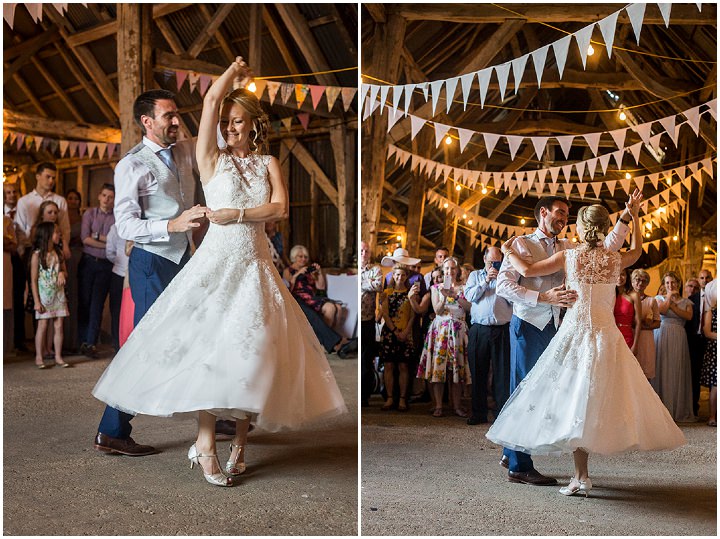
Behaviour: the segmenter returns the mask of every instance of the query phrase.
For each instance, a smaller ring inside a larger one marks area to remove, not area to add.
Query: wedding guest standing
[[[18,226],[15,221],[18,199],[18,192],[17,183],[3,183],[4,205],[4,215],[12,221],[13,248],[11,254],[12,280],[13,338],[15,350],[23,352],[28,351],[25,341],[25,295],[27,279],[26,265],[23,261],[22,247],[19,243],[17,230]]]
[[[372,390],[374,359],[376,354],[375,327],[375,313],[378,293],[382,292],[382,273],[379,265],[371,263],[371,254],[368,243],[362,240],[360,244],[361,268],[361,336],[362,343],[361,360],[361,402],[363,406],[367,406]]]
[[[472,380],[472,416],[466,421],[470,426],[488,422],[488,376],[492,368],[492,379],[493,395],[496,405],[495,415],[497,416],[509,397],[510,367],[510,346],[509,323],[512,316],[512,306],[506,299],[498,296],[495,292],[499,270],[503,257],[499,247],[488,247],[483,257],[485,268],[471,272],[464,288],[465,299],[471,303],[471,323],[468,342],[468,355]]]
[[[620,272],[616,285],[616,300],[613,313],[618,327],[632,353],[637,356],[638,339],[641,329],[641,304],[638,295],[628,293],[628,270],[625,269]]]
[[[70,258],[66,261],[68,272],[68,280],[66,284],[66,294],[70,316],[65,320],[64,331],[64,347],[71,352],[75,352],[79,350],[78,333],[78,325],[77,321],[79,297],[78,288],[78,268],[83,252],[83,246],[81,237],[82,217],[81,207],[83,199],[77,190],[72,189],[66,192],[67,209],[70,226]]]
[[[717,307],[716,303],[710,303],[707,310],[705,312],[703,328],[705,337],[707,338],[706,349],[701,377],[701,383],[710,389],[709,403],[710,413],[709,415],[708,426],[717,427]]]
[[[653,387],[676,422],[684,422],[695,421],[692,406],[692,392],[690,355],[684,326],[686,321],[692,319],[692,302],[680,294],[681,281],[678,275],[671,271],[662,276],[666,294],[656,296],[661,316],[661,327],[654,332],[657,358],[656,363],[656,375],[652,382]]]
[[[638,337],[638,344],[636,354],[639,363],[646,377],[650,380],[655,377],[656,361],[656,351],[653,330],[658,329],[661,323],[661,319],[659,310],[656,299],[644,293],[650,281],[650,276],[644,269],[636,269],[632,271],[631,280],[633,290],[637,295],[640,300],[642,309],[641,316],[641,321],[642,329]]]

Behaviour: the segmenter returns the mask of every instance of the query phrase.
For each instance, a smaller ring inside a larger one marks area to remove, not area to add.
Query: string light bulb
[[[710,248],[709,246],[705,246],[704,249],[705,252],[707,252],[711,249]]]
[[[523,225],[525,225],[526,221],[525,218],[521,218],[520,223]]]
[[[665,213],[666,210],[665,207],[660,207],[658,211],[660,212],[658,213]]]
[[[248,90],[253,93],[255,93],[257,89],[256,83],[253,81],[251,81],[247,87],[247,91]]]
[[[648,231],[645,235],[646,238],[650,238],[651,236],[651,235]]]
[[[673,236],[673,241],[677,242],[678,240],[678,236],[676,235]]]
[[[481,191],[481,193],[484,195],[488,193],[486,192],[488,192],[486,187],[484,185]]]
[[[625,179],[628,180],[632,178],[631,174],[628,172],[626,172],[625,175]]]
[[[619,118],[621,121],[625,121],[627,118],[627,116],[625,112],[621,109],[619,114]]]
[[[578,241],[577,237],[573,237],[572,240],[573,243],[577,243]]]
[[[648,230],[652,230],[652,224],[649,222],[648,221],[645,225],[645,226]]]
[[[667,186],[672,186],[672,179],[671,177],[667,177],[666,182],[669,185]]]
[[[466,219],[467,218],[467,214],[464,213],[462,216],[462,219]]]
[[[446,209],[448,208],[448,203],[444,203],[443,207]]]
[[[461,191],[462,188],[460,184],[458,184],[457,186],[456,184],[456,189],[457,191]]]
[[[587,54],[588,56],[592,56],[594,53],[595,52],[593,47],[591,46],[593,45],[589,45],[588,47]]]
[[[445,144],[448,145],[452,144],[452,137],[448,135],[445,139]]]
[[[397,235],[397,237],[396,237],[398,241],[402,241],[402,235]]]
[[[471,218],[468,222],[468,225],[472,225],[473,224],[473,220]]]

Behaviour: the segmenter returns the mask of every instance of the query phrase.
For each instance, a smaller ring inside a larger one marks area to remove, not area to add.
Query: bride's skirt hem
[[[638,451],[666,451],[673,450],[685,444],[685,442],[678,442],[672,445],[651,447],[645,447],[640,444],[635,444],[619,448],[589,448],[582,444],[580,440],[568,441],[558,441],[554,444],[546,444],[542,446],[529,448],[496,439],[498,438],[486,436],[490,441],[509,450],[537,456],[559,456],[573,453],[577,449],[581,449],[589,454],[610,455],[615,455]]]
[[[166,418],[179,418],[196,417],[199,411],[205,411],[215,416],[219,419],[243,420],[249,416],[252,424],[265,431],[272,432],[301,429],[312,425],[344,414],[348,411],[345,405],[314,415],[310,418],[299,418],[293,421],[289,420],[278,422],[269,421],[264,418],[261,409],[214,408],[210,406],[193,406],[188,409],[172,411],[164,410],[137,410],[121,404],[111,402],[93,393],[94,397],[111,407],[123,412],[134,416],[141,415]]]

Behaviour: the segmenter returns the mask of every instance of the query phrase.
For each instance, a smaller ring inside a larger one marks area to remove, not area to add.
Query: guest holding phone
[[[509,396],[510,376],[510,344],[509,323],[512,316],[512,306],[507,300],[496,295],[496,282],[503,256],[498,247],[487,247],[483,258],[485,267],[470,274],[464,289],[465,298],[471,305],[471,323],[468,342],[468,357],[472,380],[472,413],[467,422],[470,426],[488,422],[488,387],[492,376],[492,392],[495,405],[494,416],[498,415]]]

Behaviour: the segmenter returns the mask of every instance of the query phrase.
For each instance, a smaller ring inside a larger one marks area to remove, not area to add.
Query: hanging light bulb
[[[666,183],[670,186],[672,186],[672,179],[669,175],[666,180]]]
[[[666,210],[665,207],[660,207],[658,211],[660,212],[658,213],[665,213]]]
[[[487,189],[484,185],[481,191],[482,195],[487,194]]]
[[[520,222],[523,226],[526,222],[525,218],[521,218]]]
[[[402,241],[402,235],[397,235],[397,237],[396,237],[398,241]]]
[[[247,88],[248,91],[255,93],[257,89],[257,87],[254,81],[250,82]]]
[[[625,112],[621,109],[619,114],[619,118],[621,121],[625,121],[627,118],[627,116]]]
[[[467,214],[464,213],[462,216],[462,219],[466,219],[467,218]]]
[[[645,227],[649,230],[652,230],[652,224],[650,222],[646,222],[648,223],[645,223]]]
[[[631,174],[628,172],[626,172],[625,175],[625,179],[628,180],[632,178]]]
[[[572,240],[573,243],[577,243],[578,241],[577,237],[573,237]]]
[[[705,252],[707,252],[711,249],[710,248],[709,246],[705,246],[704,249]]]
[[[678,236],[676,235],[673,236],[673,241],[678,241]]]
[[[452,137],[448,135],[445,139],[446,146],[452,144]]]
[[[588,47],[587,54],[588,56],[592,56],[594,53],[595,52],[593,47],[591,46],[593,45],[589,45]]]
[[[461,191],[462,187],[460,184],[457,184],[456,186],[456,190],[459,191]]]
[[[473,224],[473,220],[471,218],[468,222],[468,225],[472,225]]]
[[[651,236],[651,235],[648,231],[645,235],[646,238],[650,238]]]
[[[448,208],[448,203],[444,203],[443,207],[446,209]]]

